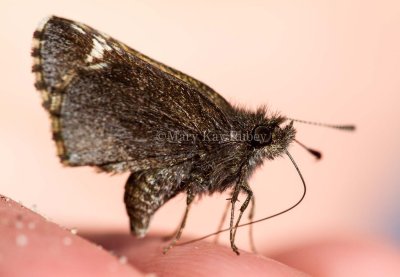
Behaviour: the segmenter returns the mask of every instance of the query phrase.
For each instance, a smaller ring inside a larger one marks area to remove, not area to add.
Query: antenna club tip
[[[318,160],[321,160],[322,158],[322,153],[316,150],[310,149],[307,150]]]
[[[356,126],[354,125],[346,125],[345,126],[344,125],[342,129],[344,130],[353,131],[357,130],[356,129]]]

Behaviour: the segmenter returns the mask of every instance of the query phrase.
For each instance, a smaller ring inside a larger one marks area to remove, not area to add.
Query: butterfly
[[[232,105],[209,86],[181,72],[148,57],[113,38],[84,24],[54,16],[43,20],[34,33],[32,50],[33,64],[32,70],[36,77],[35,87],[41,94],[43,105],[50,115],[52,132],[59,158],[65,166],[92,166],[103,172],[116,173],[131,172],[125,186],[124,200],[129,217],[131,232],[138,237],[144,237],[147,233],[152,216],[165,203],[179,193],[187,194],[187,204],[183,219],[172,242],[165,248],[165,252],[177,242],[181,235],[192,203],[195,197],[231,190],[230,240],[233,251],[240,254],[234,240],[243,213],[254,199],[248,180],[254,170],[266,160],[272,160],[283,155],[288,155],[298,170],[297,166],[287,150],[289,145],[295,141],[294,120],[267,110],[264,105],[254,111]],[[240,192],[246,195],[235,222],[235,208]],[[330,127],[351,130],[353,126],[335,126]],[[318,157],[318,151],[306,148]]]

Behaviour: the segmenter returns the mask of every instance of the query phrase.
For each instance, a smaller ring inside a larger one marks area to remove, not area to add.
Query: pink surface
[[[112,256],[109,252],[96,245],[89,242],[74,234],[69,230],[61,228],[54,223],[48,221],[24,207],[15,202],[0,195],[0,276],[38,276],[42,277],[51,276],[122,276],[142,276],[142,274],[132,268],[126,263],[122,263],[120,258],[116,256]]]
[[[29,207],[35,206],[39,212],[64,226],[95,230],[119,230],[127,232],[128,222],[122,200],[123,187],[128,175],[116,176],[97,174],[90,168],[63,168],[57,160],[54,143],[51,139],[49,119],[33,86],[30,55],[31,37],[38,22],[45,16],[53,14],[81,21],[105,32],[148,55],[204,81],[233,103],[250,107],[266,104],[290,117],[334,123],[356,123],[358,131],[353,134],[298,124],[298,139],[309,146],[323,150],[324,159],[317,163],[297,145],[290,148],[308,183],[309,193],[302,205],[292,212],[267,222],[255,225],[255,239],[259,247],[269,252],[307,240],[339,233],[358,233],[373,232],[377,218],[385,213],[392,196],[400,190],[395,188],[399,158],[399,133],[400,45],[400,3],[393,1],[202,1],[196,3],[184,1],[0,1],[0,74],[1,78],[0,99],[0,193],[19,201]],[[296,201],[301,192],[300,181],[288,158],[267,163],[249,181],[256,195],[256,218],[269,215],[286,208]],[[189,219],[186,232],[194,237],[215,231],[225,203],[226,195],[198,201]],[[152,222],[151,231],[172,231],[179,222],[185,203],[185,197],[179,196],[159,211]],[[247,249],[247,230],[243,229],[238,232],[238,247]]]
[[[363,239],[337,238],[333,240],[324,240],[315,243],[281,251],[269,258],[260,254],[253,254],[243,251],[239,257],[227,247],[203,241],[173,248],[166,255],[162,254],[162,247],[166,242],[155,236],[150,236],[139,241],[128,234],[119,233],[85,234],[86,239],[46,219],[11,200],[0,195],[0,276],[120,276],[172,276],[176,277],[183,276],[292,276],[343,276],[400,276],[400,251],[389,246],[387,242],[364,238]]]

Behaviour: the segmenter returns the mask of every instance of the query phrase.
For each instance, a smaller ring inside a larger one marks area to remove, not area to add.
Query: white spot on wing
[[[101,43],[96,39],[93,39],[93,47],[91,51],[90,55],[96,58],[102,58],[103,54],[103,53],[105,49]]]
[[[108,66],[108,64],[104,62],[100,63],[99,63],[88,66],[89,69],[93,69],[96,70],[104,68]]]
[[[107,42],[103,37],[96,35],[95,34],[93,40],[92,38],[93,46],[93,47],[89,55],[87,56],[86,61],[90,63],[91,62],[92,62],[94,58],[101,59],[102,59],[105,50],[106,51],[111,51],[112,49],[112,47],[111,46],[107,44]]]
[[[75,24],[72,24],[71,27],[79,32],[83,34],[86,34],[86,32],[79,26]]]
[[[112,46],[114,50],[120,54],[124,53],[123,52],[119,45],[120,44],[115,43],[114,42]]]

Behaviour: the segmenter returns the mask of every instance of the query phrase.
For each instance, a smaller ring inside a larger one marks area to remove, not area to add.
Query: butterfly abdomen
[[[180,169],[159,170],[155,170],[141,171],[132,173],[128,179],[125,188],[125,192],[124,199],[130,220],[131,231],[138,237],[143,237],[146,235],[150,221],[153,215],[162,205],[173,197],[183,189],[181,186],[182,182],[182,175],[178,173]]]

